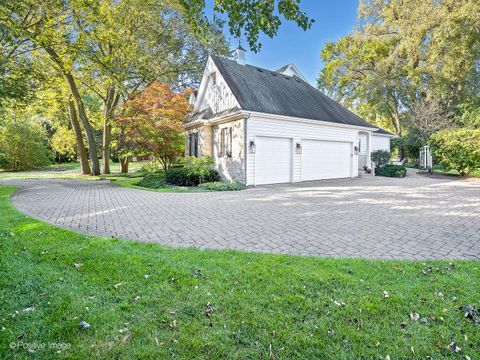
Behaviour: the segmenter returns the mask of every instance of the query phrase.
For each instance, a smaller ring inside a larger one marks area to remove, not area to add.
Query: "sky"
[[[316,80],[323,64],[320,58],[320,52],[326,42],[336,40],[350,33],[356,24],[356,12],[358,5],[358,0],[301,0],[300,6],[315,22],[310,30],[304,31],[291,22],[283,22],[276,37],[272,39],[265,36],[261,37],[262,49],[256,54],[247,50],[246,58],[247,63],[264,68],[275,70],[292,62],[312,85],[316,85]],[[232,46],[237,46],[237,41],[230,37]],[[244,42],[243,47],[248,50],[248,44]]]

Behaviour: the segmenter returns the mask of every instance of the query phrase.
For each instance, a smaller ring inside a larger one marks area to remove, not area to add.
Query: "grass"
[[[433,168],[433,172],[438,174],[451,175],[457,176],[460,177],[460,173],[457,171],[458,170],[445,168],[444,166],[438,165],[434,165]],[[480,178],[480,168],[473,171],[470,175],[469,173],[468,177]],[[418,164],[414,163],[406,163],[404,166],[408,168],[418,168]]]
[[[0,358],[127,358],[268,359],[303,359],[324,358],[347,359],[369,358],[438,358],[469,356],[473,359],[480,357],[480,329],[466,319],[458,308],[469,303],[480,307],[480,263],[473,261],[429,261],[425,263],[408,261],[372,261],[356,259],[332,259],[225,251],[165,248],[158,245],[87,236],[50,226],[19,213],[8,203],[13,187],[0,187]],[[447,347],[453,342],[462,350],[457,354]],[[87,321],[92,327],[82,330],[78,327],[81,321]],[[417,312],[421,317],[416,321],[411,320],[409,314]],[[11,344],[28,344],[16,348],[10,349]]]
[[[28,171],[17,171],[19,172],[4,171],[0,170],[0,180],[43,179],[74,179],[97,180],[101,178],[97,176],[82,175],[80,172],[80,164],[76,161],[71,163],[55,164],[39,169]],[[118,163],[111,162],[110,165],[112,173],[112,177],[120,176],[120,164]],[[130,173],[139,170],[147,162],[131,162],[129,167]]]
[[[434,168],[433,171],[435,173],[449,175],[461,176],[457,170],[453,169],[448,169]],[[480,178],[480,169],[477,169],[468,175],[468,177]]]
[[[48,166],[44,168],[30,171],[9,172],[0,170],[0,180],[48,179],[66,179],[89,180],[101,180],[101,176],[80,175],[80,165],[77,161],[72,163],[56,164]],[[174,186],[167,186],[157,189],[150,189],[134,185],[142,179],[141,177],[132,178],[120,173],[120,163],[110,162],[111,174],[105,175],[105,179],[112,181],[121,186],[133,188],[140,190],[162,192],[203,192],[208,190],[197,188],[193,188]],[[129,166],[129,173],[132,174],[136,171],[140,170],[149,161],[131,162]]]

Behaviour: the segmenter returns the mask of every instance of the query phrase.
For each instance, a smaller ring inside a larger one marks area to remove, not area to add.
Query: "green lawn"
[[[434,168],[433,171],[434,173],[443,174],[460,176],[459,172],[457,170],[453,169],[446,169],[448,170],[438,168]],[[480,177],[480,169],[478,169],[467,175],[470,177]]]
[[[80,170],[80,164],[77,162],[71,162],[73,163],[55,164],[37,170],[13,172],[0,170],[0,180],[25,179],[44,179],[55,178],[76,179],[97,180],[101,177],[97,176],[81,175]],[[120,164],[118,163],[110,162],[112,176],[116,176],[120,174]],[[148,162],[131,162],[129,168],[130,172],[133,172],[139,169]]]
[[[48,166],[44,168],[30,171],[9,172],[0,170],[0,180],[48,179],[69,179],[92,180],[99,180],[104,177],[98,176],[81,175],[80,170],[80,165],[77,161],[72,163],[58,164]],[[134,186],[143,178],[139,177],[130,178],[120,173],[120,163],[110,162],[111,174],[104,176],[107,180],[113,181],[120,186],[135,188],[140,190],[160,192],[203,192],[208,191],[203,189],[174,186],[167,186],[157,189],[148,189],[144,187]],[[144,165],[149,163],[147,160],[140,162],[131,162],[129,166],[129,174],[132,174],[136,171],[141,169]]]
[[[465,318],[459,307],[470,304],[480,307],[480,263],[473,261],[437,261],[419,262],[331,259],[225,251],[166,248],[158,245],[86,236],[47,225],[19,213],[8,203],[13,187],[0,187],[0,358],[128,358],[269,359],[308,359],[319,358],[352,359],[417,358],[421,359],[450,357],[478,359],[480,355],[480,328]],[[458,354],[447,348],[453,341],[461,350]],[[87,321],[92,327],[82,330],[78,327],[81,321]],[[22,344],[37,346],[32,354]],[[419,313],[418,321],[411,320],[409,313]]]

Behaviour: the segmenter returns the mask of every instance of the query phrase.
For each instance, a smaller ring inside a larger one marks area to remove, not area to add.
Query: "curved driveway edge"
[[[238,192],[186,193],[160,193],[122,187],[106,181],[56,180],[23,180],[3,182],[19,188],[12,198],[14,206],[26,214],[60,227],[95,235],[159,243],[167,246],[238,250],[320,256],[395,259],[480,259],[480,182],[473,180],[434,179],[416,175],[411,170],[404,180],[369,176],[358,179],[331,180],[292,185],[259,187]]]

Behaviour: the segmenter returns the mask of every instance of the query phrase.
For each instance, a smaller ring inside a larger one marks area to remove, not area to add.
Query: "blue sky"
[[[329,41],[334,41],[347,34],[353,29],[356,23],[356,12],[358,5],[358,0],[301,0],[301,7],[310,17],[314,18],[315,22],[310,30],[304,31],[291,22],[284,22],[275,38],[271,39],[265,36],[261,38],[262,47],[259,53],[255,54],[249,51],[247,53],[247,63],[269,69],[276,69],[289,63],[294,63],[311,84],[315,85],[320,70],[323,66],[320,57],[320,52],[324,44]],[[236,45],[236,41],[231,39],[232,45]],[[247,49],[248,45],[244,42],[243,47]]]

